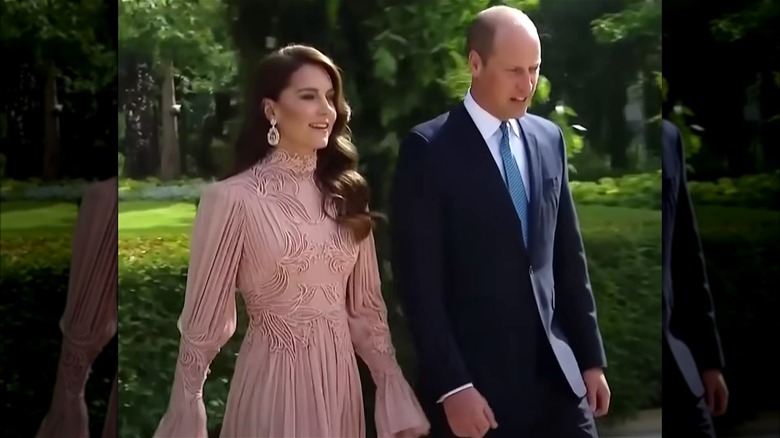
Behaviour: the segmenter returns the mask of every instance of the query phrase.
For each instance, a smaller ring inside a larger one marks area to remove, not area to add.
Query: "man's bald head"
[[[495,47],[495,41],[497,34],[506,31],[515,32],[520,31],[528,36],[538,38],[535,26],[529,17],[518,9],[507,6],[493,6],[478,13],[468,31],[466,45],[466,57],[473,51],[478,54],[483,64],[487,62]]]
[[[468,52],[468,64],[471,74],[471,84],[470,93],[481,107],[500,120],[520,117],[525,114],[535,92],[538,81],[541,62],[541,44],[537,30],[530,18],[517,9],[505,6],[496,6],[483,11],[477,15],[469,31],[467,40]]]

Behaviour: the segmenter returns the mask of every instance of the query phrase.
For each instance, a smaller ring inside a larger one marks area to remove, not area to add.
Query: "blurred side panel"
[[[780,437],[779,393],[780,379],[775,358],[780,330],[780,269],[777,260],[780,253],[780,116],[780,38],[775,31],[780,23],[780,1],[713,2],[700,0],[665,1],[663,5],[663,39],[664,113],[667,123],[663,132],[664,284],[663,432],[670,435],[703,436],[694,431],[708,428],[719,437]]]
[[[6,0],[0,3],[0,48],[6,66],[0,71],[2,98],[0,105],[0,251],[0,328],[1,332],[0,379],[4,396],[2,437],[116,437],[117,311],[117,119],[116,28],[117,0],[49,1]]]

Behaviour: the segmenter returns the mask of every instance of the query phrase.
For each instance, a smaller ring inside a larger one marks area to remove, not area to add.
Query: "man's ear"
[[[468,59],[468,63],[469,69],[473,77],[474,76],[478,76],[483,66],[483,62],[481,57],[476,51],[472,50],[469,54]]]

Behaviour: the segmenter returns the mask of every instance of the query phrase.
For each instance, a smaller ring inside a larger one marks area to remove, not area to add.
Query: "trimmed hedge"
[[[709,278],[715,304],[717,320],[726,362],[725,377],[730,390],[729,412],[716,420],[720,435],[727,436],[730,428],[752,418],[760,411],[780,411],[780,401],[776,395],[780,389],[780,379],[776,364],[770,357],[780,325],[777,312],[780,307],[780,266],[777,262],[780,257],[780,211],[762,211],[739,208],[698,208],[697,212],[701,225]]]
[[[616,178],[602,178],[597,181],[572,181],[571,185],[574,198],[581,205],[597,205],[660,209],[661,195],[661,177],[660,172],[646,174],[628,175]],[[749,175],[733,179],[724,178],[714,182],[691,181],[690,186],[692,196],[697,205],[738,206],[756,208],[780,208],[780,172],[768,174]],[[125,179],[119,181],[119,194],[121,200],[155,200],[194,201],[199,197],[200,187],[208,182],[201,179],[185,179],[169,182],[163,182],[155,178],[140,181]],[[33,199],[46,200],[76,200],[80,195],[83,182],[74,181],[53,185],[44,185],[37,181],[20,182],[16,181],[3,181],[0,197],[4,200]]]
[[[694,203],[698,206],[720,206],[776,209],[780,208],[780,172],[768,174],[750,175],[734,178],[722,178],[714,182],[704,181],[689,181],[689,189]],[[597,182],[571,181],[573,197],[579,205],[601,205],[661,209],[661,173],[650,174],[627,175],[619,178],[601,178]]]
[[[59,326],[66,300],[71,242],[69,236],[38,238],[7,238],[3,236],[0,246],[0,286],[4,297],[0,304],[0,330],[4,335],[0,339],[0,382],[6,395],[3,407],[5,417],[1,437],[29,437],[35,435],[50,405],[61,348],[62,336]],[[86,387],[86,398],[90,420],[90,436],[101,436],[112,382],[117,371],[117,337],[115,336],[96,360]]]
[[[591,215],[583,220],[590,259],[594,269],[594,286],[597,290],[602,326],[612,367],[609,378],[619,399],[613,406],[614,416],[628,415],[655,402],[660,384],[660,350],[656,341],[660,336],[658,314],[660,295],[654,291],[660,290],[660,249],[657,244],[660,222],[656,214],[626,210],[622,216],[620,208],[587,208]],[[124,415],[120,422],[124,437],[149,436],[161,417],[167,404],[178,347],[178,336],[175,325],[181,307],[185,284],[188,236],[176,236],[156,240],[134,239],[124,244],[120,276],[120,372],[123,403],[138,409],[138,414]],[[214,362],[205,389],[210,429],[217,430],[224,410],[230,377],[246,323],[243,306],[238,331]],[[414,379],[414,357],[409,338],[392,291],[392,281],[386,270],[384,277],[385,300],[391,312],[394,342],[407,377]],[[372,423],[373,382],[364,374],[364,387],[368,425]],[[633,290],[634,299],[620,300],[621,291]],[[621,222],[628,226],[624,233],[614,232]],[[137,359],[143,357],[146,364],[154,363],[142,370]],[[384,235],[380,234],[379,248],[384,246]]]
[[[624,418],[643,408],[656,406],[660,399],[661,377],[660,344],[660,213],[620,208],[585,206],[579,208],[602,331],[610,364],[607,376],[614,393],[610,419]],[[150,437],[167,405],[178,348],[176,321],[180,312],[186,279],[189,237],[183,234],[149,239],[135,238],[120,242],[119,308],[120,427],[122,437]],[[775,323],[776,294],[780,273],[772,261],[778,254],[778,213],[718,208],[700,208],[699,215],[729,368],[729,382],[733,397],[731,421],[741,420],[756,410],[777,404],[769,390],[763,400],[745,396],[755,386],[777,385],[777,379],[758,344]],[[5,329],[18,333],[25,327],[39,327],[44,331],[33,346],[19,344],[17,339],[3,338],[4,360],[0,375],[9,376],[12,405],[28,407],[29,412],[7,406],[7,410],[24,424],[37,424],[47,410],[58,352],[59,332],[56,325],[64,304],[69,240],[3,240],[1,288],[13,301],[5,300],[0,318]],[[230,378],[247,319],[239,299],[239,330],[214,361],[205,390],[210,429],[217,432],[223,412]],[[409,378],[413,378],[413,352],[392,291],[392,277],[386,269],[383,278],[398,356]],[[101,430],[107,389],[116,367],[107,360],[96,364],[87,395],[94,430]],[[18,366],[13,359],[22,348],[35,352],[30,363],[45,364],[34,370]],[[367,419],[371,425],[373,383],[365,376]],[[378,237],[380,255],[386,253],[384,233],[380,230]],[[5,434],[30,436],[35,432],[28,427]],[[104,353],[109,357],[115,350]]]

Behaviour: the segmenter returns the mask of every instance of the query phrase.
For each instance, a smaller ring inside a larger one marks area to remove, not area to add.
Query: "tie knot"
[[[509,133],[509,122],[505,121],[501,123],[500,128],[501,134],[505,137],[507,137]]]

